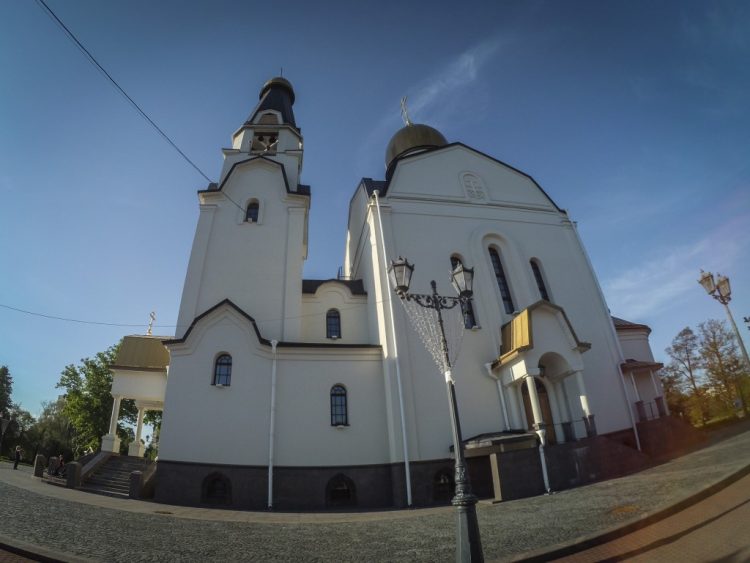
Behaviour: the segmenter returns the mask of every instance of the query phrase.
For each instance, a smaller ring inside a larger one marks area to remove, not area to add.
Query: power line
[[[43,0],[37,0],[37,2],[45,11],[63,30],[85,56],[114,86],[139,113],[181,156],[186,161],[207,181],[211,183],[212,181],[175,143],[140,107],[124,90],[77,38],[73,33],[60,19]]]
[[[24,309],[0,303],[0,308],[2,308],[29,315],[54,320],[90,325],[106,326],[128,328],[146,326],[147,323],[125,323],[94,321],[59,316],[31,311]],[[280,318],[266,319],[255,319],[255,323],[264,323],[285,320],[290,320],[301,319],[311,317],[322,317],[326,315],[328,311],[320,311],[322,312],[311,313]],[[185,328],[190,325],[154,324],[153,328]],[[337,308],[338,311],[343,311],[364,307],[364,303],[361,305],[355,305]],[[374,303],[379,305],[385,301],[379,300]]]
[[[35,312],[22,309],[3,304],[0,304],[0,307],[29,315],[68,322],[72,322],[82,324],[86,324],[103,326],[126,327],[140,327],[146,323],[132,324],[105,322],[92,321],[56,316],[48,314]],[[177,325],[153,325],[162,328],[175,328]]]

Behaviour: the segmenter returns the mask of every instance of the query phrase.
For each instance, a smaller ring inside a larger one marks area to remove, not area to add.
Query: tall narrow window
[[[470,329],[478,326],[473,309],[473,301],[469,300],[471,301],[465,302],[461,302],[461,308],[463,316],[465,328],[469,328]],[[454,270],[461,262],[460,258],[456,256],[451,256],[451,265]]]
[[[499,254],[495,248],[490,248],[489,253],[504,307],[505,312],[509,314],[513,313],[515,309],[512,299],[509,286],[502,264]]]
[[[535,260],[531,260],[530,263],[537,286],[541,297],[545,300],[550,301],[549,295],[545,285],[544,281],[539,265]]]
[[[248,204],[246,212],[246,219],[245,217],[246,222],[257,223],[259,219],[259,205],[258,201],[253,200]]]
[[[332,339],[337,339],[341,338],[341,328],[340,313],[335,309],[331,309],[327,312],[326,319],[326,326],[327,338]]]
[[[213,385],[229,386],[231,382],[232,358],[229,354],[221,354],[216,360],[215,365]]]
[[[331,426],[348,426],[347,397],[347,391],[343,385],[334,385],[331,390],[330,394],[331,408]]]

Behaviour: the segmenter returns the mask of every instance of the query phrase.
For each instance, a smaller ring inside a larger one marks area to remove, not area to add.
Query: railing
[[[586,437],[592,437],[596,435],[596,429],[594,419],[594,415],[580,419],[575,419],[571,421],[567,421],[550,424],[542,424],[538,426],[546,430],[547,440],[559,443],[565,443],[573,442]],[[557,439],[560,433],[563,438],[562,442]]]
[[[663,398],[664,397],[658,396],[653,401],[645,402],[641,400],[634,403],[638,421],[640,422],[644,422],[660,418],[666,415],[666,411]]]

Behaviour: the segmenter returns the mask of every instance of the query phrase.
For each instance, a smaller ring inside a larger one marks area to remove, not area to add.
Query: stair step
[[[130,476],[133,471],[146,471],[152,462],[140,459],[117,456],[112,456],[90,476],[86,480],[81,489],[88,492],[118,498],[129,498]]]
[[[80,489],[81,490],[92,493],[115,498],[129,498],[128,493],[92,487],[88,486],[85,486]]]
[[[129,481],[115,481],[103,478],[96,476],[92,476],[85,481],[88,483],[100,483],[114,486],[125,487],[129,487]]]

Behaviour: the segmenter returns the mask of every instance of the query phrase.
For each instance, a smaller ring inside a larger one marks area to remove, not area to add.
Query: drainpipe
[[[397,342],[395,327],[394,312],[392,297],[392,293],[389,289],[386,274],[386,281],[385,292],[388,296],[388,300],[390,319],[390,326],[393,343],[393,355],[395,366],[399,403],[404,461],[405,465],[405,475],[407,499],[407,505],[412,507],[412,496],[410,470],[404,407],[402,384],[400,370],[400,363],[398,359]],[[378,196],[379,196],[379,190],[374,190],[373,197],[375,204],[378,225],[381,244],[381,250],[383,272],[387,272],[387,258],[384,240],[384,236]]]
[[[272,354],[271,390],[270,407],[269,435],[268,490],[268,496],[267,505],[269,510],[273,508],[273,478],[274,446],[275,412],[275,408],[277,355],[276,351],[278,340],[271,340]]]
[[[505,426],[505,430],[509,431],[510,429],[508,413],[503,387],[500,378],[493,375],[492,364],[490,363],[485,363],[485,368],[487,371],[488,376],[496,381],[498,392],[500,398],[503,415]]]

